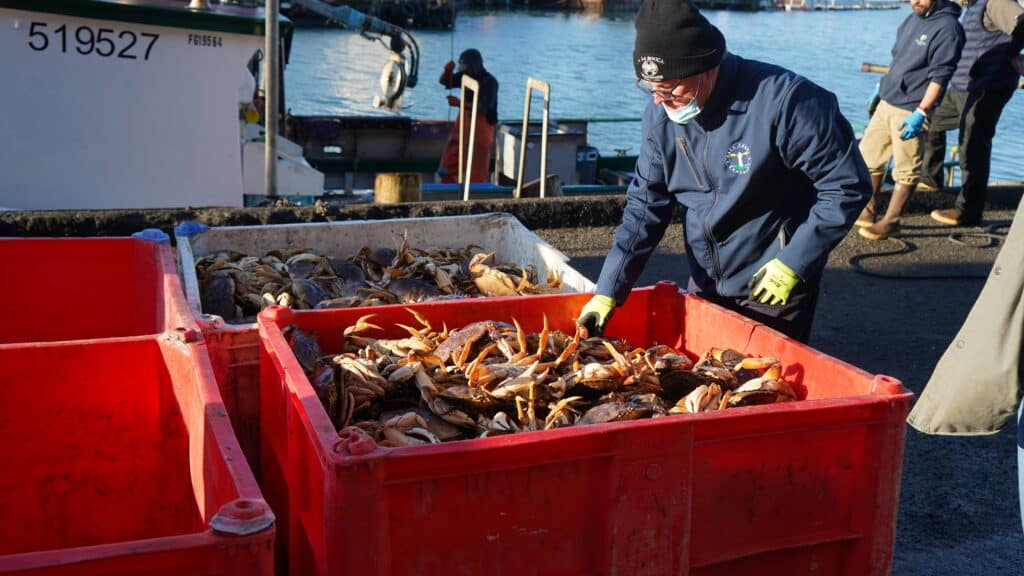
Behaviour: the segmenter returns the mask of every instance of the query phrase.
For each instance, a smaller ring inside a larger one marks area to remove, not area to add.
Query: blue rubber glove
[[[588,337],[602,336],[607,322],[611,317],[614,311],[615,305],[615,301],[610,297],[602,295],[594,295],[583,308],[580,313],[577,323],[587,329]]]
[[[760,268],[755,274],[748,285],[751,289],[750,299],[771,305],[781,305],[786,303],[793,288],[799,283],[800,279],[792,270],[778,259],[773,259]]]
[[[919,109],[915,109],[912,114],[899,124],[898,129],[902,130],[901,139],[905,141],[917,137],[921,130],[926,118],[926,114]]]

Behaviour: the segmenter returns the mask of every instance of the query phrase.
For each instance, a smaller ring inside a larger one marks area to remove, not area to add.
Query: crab
[[[781,365],[777,363],[770,366],[762,376],[756,377],[744,383],[731,392],[727,392],[722,401],[723,406],[734,407],[776,403],[796,400],[797,396],[789,384],[780,378],[781,372]]]
[[[635,374],[633,365],[609,342],[603,342],[605,348],[614,362],[607,364],[595,361],[586,363],[569,378],[575,383],[574,390],[578,393],[589,392],[592,396],[594,392],[602,394],[618,389],[628,377]]]
[[[407,269],[413,274],[421,274],[432,280],[439,290],[447,294],[457,293],[457,287],[453,279],[461,273],[458,263],[444,263],[445,255],[436,253],[428,253],[424,255],[414,256],[409,264]]]
[[[517,288],[520,294],[556,294],[562,291],[562,280],[560,272],[549,270],[547,274],[546,282],[541,284],[534,284],[529,281],[528,277],[525,273],[523,278]]]
[[[510,276],[501,270],[487,266],[484,262],[493,256],[494,252],[489,253],[479,253],[473,256],[469,264],[468,269],[472,277],[474,284],[480,292],[486,296],[515,296],[519,294],[517,290],[517,282]]]
[[[581,396],[571,396],[554,403],[549,404],[549,411],[545,421],[544,429],[551,429],[560,427],[573,425],[579,418],[582,413],[572,405],[583,399]]]
[[[350,261],[361,268],[368,279],[379,282],[384,281],[388,278],[387,273],[385,269],[391,267],[395,260],[397,253],[394,249],[383,247],[371,250],[369,247],[363,247],[359,252],[350,258]]]
[[[448,386],[438,395],[449,404],[470,416],[477,416],[496,413],[508,405],[480,388],[463,385]]]
[[[323,275],[333,275],[334,271],[327,259],[310,251],[306,251],[292,256],[285,260],[285,266],[291,279],[308,279],[314,276]]]
[[[201,294],[201,302],[202,310],[207,313],[220,316],[226,320],[236,318],[236,312],[234,302],[235,282],[231,275],[226,273],[216,273],[206,277]]]
[[[421,416],[414,412],[408,412],[402,415],[393,417],[384,424],[382,433],[385,439],[383,445],[392,447],[415,446],[419,445],[441,443],[440,439],[430,431],[427,424]]]
[[[451,424],[474,429],[476,422],[464,412],[458,409],[450,402],[444,398],[440,397],[440,390],[420,364],[415,371],[415,381],[422,400],[432,412]]]
[[[285,327],[282,333],[297,359],[300,365],[307,374],[312,373],[316,362],[322,355],[317,339],[316,334],[304,331],[294,325],[290,325]]]
[[[421,302],[435,299],[440,297],[444,294],[439,288],[423,280],[415,278],[393,278],[387,286],[387,291],[391,293],[398,302],[409,303]]]
[[[345,355],[337,355],[335,359],[343,393],[347,394],[355,412],[365,409],[375,400],[384,397],[388,383],[378,372],[375,365],[362,359]]]
[[[370,347],[378,353],[384,355],[393,355],[401,357],[407,356],[412,353],[430,354],[434,347],[417,332],[413,329],[414,337],[399,339],[375,339],[366,337],[361,334],[371,329],[382,330],[381,327],[369,322],[375,315],[369,314],[358,318],[355,324],[345,329],[343,333],[349,345],[359,348]]]
[[[477,422],[478,428],[481,432],[479,437],[484,438],[521,432],[523,430],[505,412],[498,412],[491,418],[480,416]]]
[[[535,362],[518,375],[505,379],[488,391],[490,395],[500,400],[512,401],[518,397],[533,397],[539,388],[543,396],[551,396],[543,382],[547,379],[548,371],[537,372],[539,363]]]
[[[321,357],[316,362],[309,380],[317,396],[332,422],[338,420],[340,407],[340,401],[338,388],[336,384],[336,372],[333,362],[330,357]]]
[[[292,305],[301,309],[314,309],[319,302],[330,299],[328,292],[316,281],[304,278],[295,278],[287,288],[294,298]]]
[[[711,383],[710,385],[704,384],[699,385],[691,392],[677,402],[669,411],[670,414],[676,414],[697,413],[716,410],[720,408],[722,397],[722,388],[716,383]]]
[[[656,410],[654,405],[641,402],[628,401],[615,401],[599,404],[586,411],[577,421],[577,425],[595,424],[639,419],[652,416]]]

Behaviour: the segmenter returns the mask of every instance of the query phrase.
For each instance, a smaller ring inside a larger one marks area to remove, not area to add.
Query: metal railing
[[[463,165],[464,151],[468,148],[464,147],[464,126],[465,109],[464,104],[467,90],[472,91],[473,96],[468,149],[472,150],[475,142],[477,114],[479,101],[479,83],[474,79],[464,74],[461,79],[460,98],[459,125],[459,184],[464,183],[463,201],[469,200],[473,154],[467,154],[465,171],[463,171]]]
[[[521,137],[521,144],[519,148],[519,160],[514,198],[520,198],[522,189],[525,164],[525,156],[528,138],[528,127],[533,89],[543,92],[544,102],[542,121],[541,149],[540,154],[540,180],[539,197],[544,198],[546,194],[546,178],[550,97],[550,88],[549,83],[530,77],[527,81]]]

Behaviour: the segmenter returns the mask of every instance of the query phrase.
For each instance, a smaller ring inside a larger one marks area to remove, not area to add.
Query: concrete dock
[[[817,349],[870,371],[899,377],[915,394],[921,391],[937,361],[965,319],[998,252],[1000,234],[1004,234],[1020,198],[1018,191],[995,190],[981,228],[949,228],[933,222],[927,214],[930,209],[952,205],[950,193],[917,193],[910,204],[901,243],[893,241],[871,242],[851,233],[831,255],[810,344]],[[1006,576],[1024,573],[1024,534],[1021,527],[1017,489],[1015,429],[1007,428],[997,435],[969,438],[931,437],[908,428],[893,573],[897,576]],[[572,258],[570,265],[596,281],[623,206],[622,195],[581,198],[471,202],[441,202],[382,206],[370,205],[243,209],[196,209],[84,212],[0,212],[0,236],[59,236],[126,235],[147,227],[159,227],[170,233],[176,223],[190,218],[214,226],[462,214],[502,211],[513,213],[528,227]],[[677,218],[647,267],[638,285],[669,279],[685,286],[687,275],[682,230]]]

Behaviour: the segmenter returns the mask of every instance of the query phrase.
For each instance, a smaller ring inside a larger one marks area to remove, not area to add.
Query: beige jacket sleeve
[[[1014,0],[988,0],[983,20],[983,24],[986,30],[992,32],[1001,31],[1009,35],[1011,35],[1018,24],[1019,19],[1024,12],[1024,8]]]
[[[909,424],[919,431],[930,434],[961,435],[994,434],[1015,417],[1022,393],[1024,330],[1024,203],[1022,203],[982,291],[956,337],[939,360],[930,379],[907,419]]]

